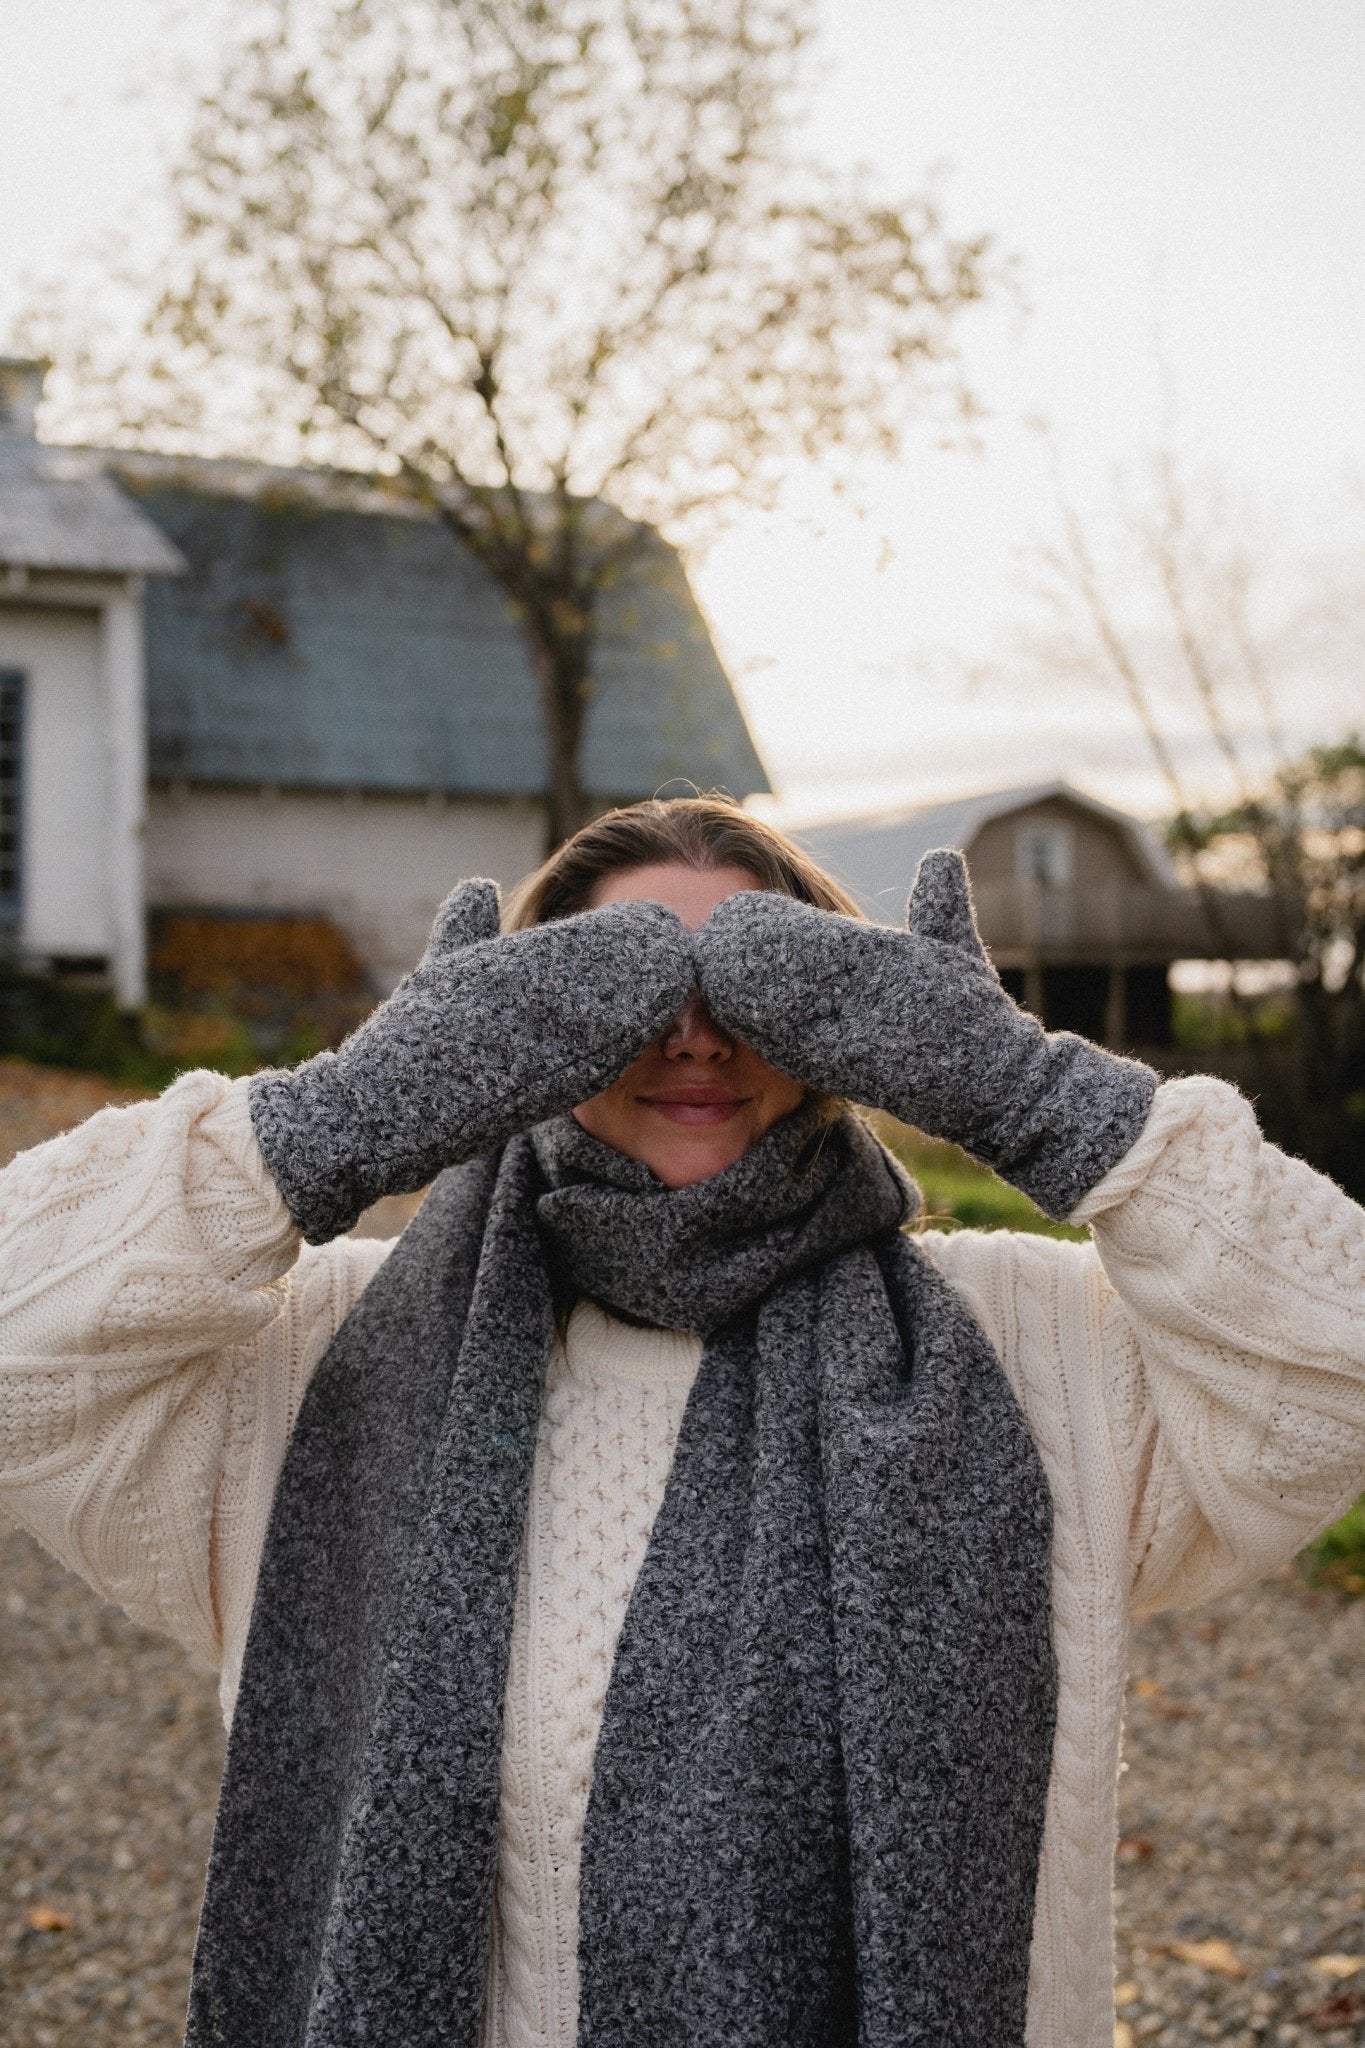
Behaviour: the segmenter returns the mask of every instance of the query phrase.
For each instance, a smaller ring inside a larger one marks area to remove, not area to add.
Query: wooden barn
[[[1051,1028],[1075,1030],[1115,1047],[1166,1046],[1172,1038],[1171,966],[1182,959],[1273,959],[1278,953],[1271,904],[1261,896],[1220,892],[1215,918],[1195,892],[1183,885],[1157,835],[1146,822],[1062,782],[994,790],[905,809],[850,817],[797,829],[794,836],[851,890],[868,914],[884,922],[900,923],[918,860],[931,847],[954,846],[967,858],[982,937],[1007,987]]]

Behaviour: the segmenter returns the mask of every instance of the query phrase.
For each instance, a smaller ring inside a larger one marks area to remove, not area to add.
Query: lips
[[[696,1126],[714,1126],[724,1124],[743,1106],[747,1098],[718,1087],[677,1087],[638,1098],[649,1108],[673,1123]]]

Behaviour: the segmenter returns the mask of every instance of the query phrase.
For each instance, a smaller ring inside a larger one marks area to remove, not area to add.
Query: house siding
[[[1106,884],[1143,885],[1148,882],[1120,831],[1060,797],[1025,807],[985,824],[971,842],[968,855],[973,880],[977,885],[1010,884],[1017,880],[1016,847],[1019,834],[1030,826],[1065,825],[1072,837],[1073,880],[1077,885],[1090,887]]]
[[[16,670],[26,677],[22,783],[23,882],[18,937],[21,954],[37,959],[110,958],[118,942],[109,868],[112,750],[99,611],[37,607],[0,609],[0,668]]]
[[[455,882],[472,875],[492,876],[507,892],[542,856],[545,831],[544,807],[535,801],[448,800],[418,796],[154,785],[149,796],[146,857],[148,907],[303,910],[326,914],[345,932],[380,992],[388,990],[421,954],[436,907]]]

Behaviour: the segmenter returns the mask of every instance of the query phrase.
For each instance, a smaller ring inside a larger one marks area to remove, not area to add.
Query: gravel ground
[[[1326,2048],[1365,2043],[1365,1733],[1360,1680],[1365,1668],[1365,1606],[1285,1579],[1227,1599],[1199,1615],[1148,1622],[1135,1639],[1118,1875],[1120,2044],[1318,2044]],[[18,1531],[0,1538],[0,2048],[176,2048],[222,1748],[213,1684],[175,1649],[105,1608]],[[1334,1975],[1314,1959],[1337,1958]]]
[[[15,1153],[43,1141],[109,1105],[121,1105],[146,1098],[147,1090],[120,1087],[98,1076],[35,1066],[14,1057],[0,1057],[0,1165],[8,1162]]]
[[[1365,2045],[1365,1602],[1307,1590],[1292,1573],[1194,1615],[1145,1623],[1134,1641],[1118,1872],[1120,2048],[1195,2048],[1195,2043]],[[0,1529],[0,2048],[176,2048],[223,1743],[212,1677],[98,1601],[20,1532]],[[0,1060],[0,1159],[128,1092],[87,1077],[43,1073]],[[387,1235],[402,1216],[369,1224]]]
[[[223,1748],[213,1677],[192,1668],[179,1648],[138,1628],[96,1598],[20,1532],[7,1529],[0,1538],[0,1978],[0,2043],[5,2048],[175,2048],[181,2039],[187,1973]]]
[[[1194,2044],[1199,2042],[1365,2044],[1365,1602],[1307,1589],[1292,1573],[1192,1615],[1163,1617],[1142,1625],[1134,1644],[1121,1798],[1118,1876],[1120,2043]]]

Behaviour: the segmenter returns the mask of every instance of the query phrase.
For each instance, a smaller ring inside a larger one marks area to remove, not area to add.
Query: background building
[[[20,960],[54,972],[107,973],[125,1004],[143,999],[147,912],[176,909],[324,916],[339,925],[378,988],[388,986],[419,954],[435,905],[456,878],[478,872],[513,884],[544,852],[547,767],[535,676],[518,622],[489,574],[436,517],[374,479],[244,464],[42,446],[32,432],[43,366],[0,360],[0,917]],[[746,795],[769,786],[742,714],[675,552],[652,534],[604,607],[583,759],[585,789],[600,805],[641,798],[680,778]]]
[[[1171,1036],[1170,966],[1178,959],[1272,959],[1279,953],[1272,905],[1264,896],[1220,891],[1214,905],[1184,886],[1151,826],[1062,782],[1009,788],[905,809],[838,820],[796,831],[801,843],[851,890],[868,914],[886,923],[900,923],[919,858],[932,847],[957,847],[967,859],[982,937],[1007,987],[1052,1029],[1073,1029],[1112,1045],[1167,1045]]]

